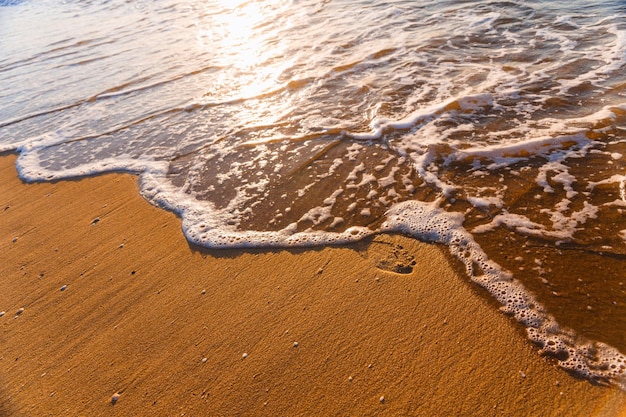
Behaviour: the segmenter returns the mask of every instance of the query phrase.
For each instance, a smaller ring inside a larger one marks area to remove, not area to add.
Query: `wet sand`
[[[528,343],[520,326],[499,312],[482,291],[461,276],[443,248],[398,236],[379,236],[357,245],[299,250],[209,251],[187,245],[175,215],[150,205],[138,195],[135,176],[118,174],[54,183],[23,184],[16,176],[14,155],[0,156],[0,310],[5,312],[0,321],[0,416],[132,416],[332,415],[504,416],[625,416],[626,394],[618,389],[596,386],[565,373]]]

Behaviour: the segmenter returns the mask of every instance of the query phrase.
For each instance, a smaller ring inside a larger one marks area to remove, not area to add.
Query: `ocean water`
[[[377,233],[399,233],[446,245],[468,275],[524,326],[530,339],[563,368],[595,382],[626,388],[626,107],[626,2],[596,0],[538,1],[206,0],[136,0],[0,0],[0,152],[17,151],[19,176],[28,181],[50,181],[120,171],[138,174],[144,198],[181,216],[184,233],[191,242],[211,248],[308,246],[354,242]]]

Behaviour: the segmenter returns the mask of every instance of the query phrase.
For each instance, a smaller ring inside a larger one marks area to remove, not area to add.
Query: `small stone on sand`
[[[111,398],[111,404],[114,405],[116,404],[120,397],[120,395],[119,393],[115,393]]]
[[[385,397],[383,396],[381,396],[380,399],[379,399],[381,403],[384,403],[385,401]]]
[[[294,347],[298,347],[298,342],[294,342],[293,345]]]
[[[202,363],[206,363],[208,359],[205,357],[202,359]]]
[[[5,316],[5,311],[0,311],[0,316],[1,318],[4,314]]]
[[[17,316],[21,315],[24,311],[24,308],[19,308],[16,313],[16,317]]]
[[[93,225],[97,224],[97,223],[101,220],[97,217],[93,219],[91,223]]]
[[[242,359],[246,359],[248,355],[247,353],[243,353],[242,355]]]
[[[12,241],[14,242],[12,243],[16,243],[18,239],[17,237],[14,237]]]
[[[203,295],[207,294],[206,293],[206,290],[202,290],[201,293]]]
[[[60,291],[65,291],[67,289],[67,285],[63,285],[60,289]]]

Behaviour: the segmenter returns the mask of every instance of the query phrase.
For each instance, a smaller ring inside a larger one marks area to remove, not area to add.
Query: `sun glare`
[[[199,27],[197,37],[199,46],[205,51],[215,50],[220,51],[220,55],[214,57],[216,64],[230,69],[229,74],[236,77],[229,80],[229,84],[238,89],[241,96],[252,97],[262,93],[269,88],[275,87],[275,80],[279,69],[268,63],[273,56],[280,56],[280,52],[274,47],[268,47],[267,39],[272,37],[272,33],[265,32],[266,24],[272,17],[272,5],[279,2],[251,0],[220,0],[208,2],[205,9],[207,14],[210,18],[210,24],[203,27]]]
[[[219,13],[219,18],[213,30],[219,43],[228,51],[228,55],[234,58],[232,64],[242,68],[248,68],[254,66],[259,56],[262,52],[259,36],[255,36],[255,26],[260,23],[266,18],[258,2],[242,1],[235,2],[225,1],[220,1],[224,6],[223,12]]]

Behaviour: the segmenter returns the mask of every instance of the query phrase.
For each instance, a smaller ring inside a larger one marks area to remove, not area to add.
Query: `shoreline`
[[[566,415],[626,416],[626,393],[612,387],[601,387],[571,376],[537,353],[514,320],[500,313],[452,263],[444,248],[399,236],[380,235],[353,245],[289,250],[207,250],[190,245],[181,232],[180,220],[172,213],[150,205],[138,193],[136,177],[129,174],[107,174],[78,180],[25,184],[17,178],[14,155],[0,155],[0,252],[0,312],[0,339],[5,348],[0,354],[0,416],[59,415],[266,415]]]

